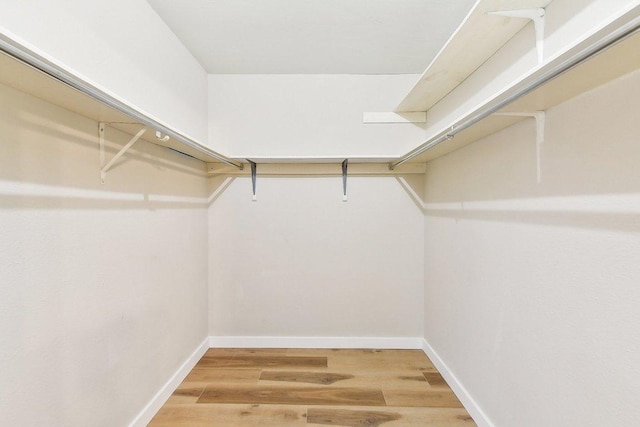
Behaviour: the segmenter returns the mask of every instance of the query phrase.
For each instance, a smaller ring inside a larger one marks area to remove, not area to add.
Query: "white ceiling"
[[[466,16],[475,0],[147,0],[150,4],[200,63],[209,73],[232,74],[388,74],[421,73]]]

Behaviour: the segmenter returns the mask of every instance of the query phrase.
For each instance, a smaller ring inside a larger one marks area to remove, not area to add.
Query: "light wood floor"
[[[149,425],[154,427],[173,426],[259,426],[263,427],[316,426],[371,426],[394,427],[407,426],[470,427],[476,425],[424,353],[418,350],[253,349],[210,349],[156,415]]]

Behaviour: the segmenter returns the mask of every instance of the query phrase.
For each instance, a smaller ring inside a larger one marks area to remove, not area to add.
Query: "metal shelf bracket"
[[[545,8],[534,8],[532,9],[511,10],[499,11],[493,11],[487,12],[487,15],[529,19],[534,23],[538,64],[543,62],[544,35],[545,21]]]
[[[257,181],[257,165],[256,163],[252,161],[247,159],[250,165],[251,169],[252,191],[252,201],[257,201],[256,191]]]
[[[493,113],[497,116],[507,116],[530,117],[534,118],[536,121],[536,147],[537,181],[539,184],[541,181],[541,158],[542,148],[545,138],[545,123],[546,115],[545,111],[536,111],[532,112],[507,112]]]
[[[342,199],[343,203],[348,201],[347,192],[347,179],[348,163],[348,159],[345,159],[342,163],[342,171],[343,191],[343,195]]]
[[[134,136],[131,139],[106,165],[105,160],[106,155],[105,150],[105,133],[108,123],[104,122],[99,122],[99,128],[100,162],[101,167],[100,172],[101,183],[104,185],[107,173],[117,160],[129,150],[142,136],[146,131],[146,127],[144,127]]]

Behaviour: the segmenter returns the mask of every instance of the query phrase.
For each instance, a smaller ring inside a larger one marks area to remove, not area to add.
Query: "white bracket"
[[[105,182],[106,176],[108,171],[123,154],[132,147],[134,143],[138,141],[141,136],[145,133],[147,127],[143,127],[105,166],[105,130],[108,123],[104,122],[100,122],[99,125],[100,158],[100,166],[101,164],[100,176],[102,184],[106,183]]]
[[[544,29],[545,27],[545,8],[535,8],[531,9],[512,10],[498,11],[491,11],[486,13],[489,15],[528,19],[533,21],[535,30],[537,55],[539,65],[543,62]]]
[[[348,159],[345,159],[342,163],[342,170],[343,190],[343,196],[342,200],[343,202],[347,202],[348,201],[347,192],[347,179],[348,163]]]
[[[546,115],[545,111],[536,111],[534,112],[508,112],[494,113],[494,115],[501,116],[506,116],[529,117],[535,118],[536,122],[536,151],[537,173],[537,182],[541,183],[541,154],[542,148],[545,138],[545,123]]]
[[[162,142],[166,142],[169,141],[170,137],[169,135],[163,134],[159,131],[156,131],[155,133],[156,139],[157,139]]]

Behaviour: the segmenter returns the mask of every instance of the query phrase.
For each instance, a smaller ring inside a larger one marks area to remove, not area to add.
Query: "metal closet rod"
[[[480,109],[475,114],[452,125],[450,129],[443,131],[408,153],[388,165],[391,170],[425,152],[443,142],[451,139],[458,133],[470,127],[504,107],[585,61],[640,31],[640,16],[637,16],[616,29],[607,30],[612,24],[606,27],[597,33],[602,35],[598,40],[550,68],[546,71],[542,70],[526,78],[506,93],[500,95]],[[637,15],[640,10],[639,6],[632,11]]]
[[[0,50],[15,59],[35,69],[112,108],[130,117],[134,120],[157,131],[193,149],[218,160],[223,163],[243,170],[243,164],[228,158],[214,151],[181,133],[174,130],[162,124],[138,111],[90,84],[78,78],[72,74],[27,48],[17,43],[4,35],[0,33]]]

